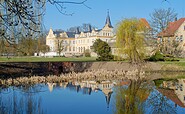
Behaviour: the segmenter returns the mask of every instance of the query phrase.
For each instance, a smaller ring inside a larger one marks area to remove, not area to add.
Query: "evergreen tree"
[[[105,42],[100,39],[97,39],[94,43],[93,45],[94,51],[95,52],[97,53],[98,57],[97,61],[98,60],[107,61],[108,60],[112,60],[113,58],[113,56],[111,54],[111,49],[109,45]]]

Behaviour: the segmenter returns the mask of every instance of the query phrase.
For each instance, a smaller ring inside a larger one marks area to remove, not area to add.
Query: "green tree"
[[[144,114],[145,102],[150,93],[151,89],[152,90],[148,84],[149,83],[144,83],[144,80],[140,80],[140,79],[138,80],[129,80],[130,83],[129,83],[128,87],[124,87],[122,86],[115,88],[116,93],[115,96],[116,106],[116,110],[115,114]]]
[[[144,37],[145,36],[144,34],[145,28],[146,30],[144,23],[137,19],[133,18],[129,19],[125,19],[123,20],[119,23],[118,24],[116,31],[116,45],[118,49],[118,56],[122,57],[126,57],[132,63],[139,63],[144,61],[145,54]]]
[[[97,61],[98,60],[102,60],[104,61],[108,60],[112,60],[113,58],[112,54],[111,53],[111,49],[109,45],[105,42],[100,39],[98,39],[94,42],[93,46],[94,52],[97,53],[98,57]]]

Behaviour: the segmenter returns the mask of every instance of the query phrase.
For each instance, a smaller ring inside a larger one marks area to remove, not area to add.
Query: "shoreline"
[[[176,65],[174,64],[163,64],[156,62],[147,62],[142,65],[138,66],[137,64],[131,64],[127,62],[113,61],[109,62],[105,61],[101,62],[95,61],[97,62],[79,62],[73,61],[75,62],[0,62],[0,75],[8,75],[8,73],[12,75],[17,74],[21,75],[22,74],[28,75],[29,76],[30,74],[35,75],[47,75],[51,74],[58,75],[62,73],[77,72],[82,72],[90,70],[99,70],[101,69],[110,71],[115,70],[122,70],[127,71],[142,67],[142,69],[145,71],[160,72],[166,72],[164,71],[173,72],[185,72],[185,67]]]

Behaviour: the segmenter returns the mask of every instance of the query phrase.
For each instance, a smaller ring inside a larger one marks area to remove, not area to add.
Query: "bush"
[[[98,57],[96,60],[101,61],[106,61],[113,60],[113,55],[111,53],[111,47],[107,44],[108,43],[101,40],[102,39],[98,39],[94,42],[93,46],[94,52],[97,53]]]
[[[167,57],[166,56],[165,61],[179,61],[179,60],[175,58],[171,58]]]
[[[158,51],[147,60],[152,61],[179,61],[179,60],[175,58],[171,55],[167,54],[169,55],[164,55],[162,54]]]
[[[91,57],[90,52],[89,48],[88,50],[87,48],[84,53],[85,57]]]
[[[148,61],[164,61],[165,60],[163,54],[160,53],[160,51],[158,51],[148,59],[150,60]]]
[[[98,61],[108,61],[113,60],[114,56],[113,58],[113,55],[109,55],[111,54],[107,55],[101,56],[96,59]]]

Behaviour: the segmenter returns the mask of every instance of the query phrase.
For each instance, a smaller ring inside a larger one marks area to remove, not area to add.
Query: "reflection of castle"
[[[82,90],[87,89],[87,92],[82,91],[84,92],[82,93],[88,93],[90,95],[92,91],[96,92],[98,91],[102,91],[104,94],[106,99],[107,107],[108,108],[109,108],[110,98],[111,100],[111,95],[113,92],[112,87],[113,89],[114,84],[112,82],[108,81],[104,81],[97,83],[99,82],[91,81],[83,81],[79,83],[77,82],[75,82],[76,86],[80,86]]]
[[[185,79],[178,79],[178,81],[163,81],[163,85],[161,86],[164,88],[168,88],[166,89],[158,89],[159,93],[160,92],[175,103],[180,106],[185,108],[185,88],[184,90],[185,86]]]
[[[49,91],[52,92],[53,91],[53,87],[56,86],[56,83],[47,83]]]
[[[113,89],[113,86],[117,83],[113,83],[110,81],[104,81],[100,82],[92,81],[84,81],[80,82],[74,81],[76,82],[63,82],[58,85],[58,86],[69,89],[70,90],[78,92],[83,92],[81,93],[91,95],[92,92],[96,92],[101,91],[104,93],[106,99],[107,107],[108,108],[109,108],[109,104],[110,102],[111,96],[113,92],[112,87]],[[51,93],[53,89],[53,88],[56,84],[57,87],[56,83],[48,83],[48,87],[50,91]]]

